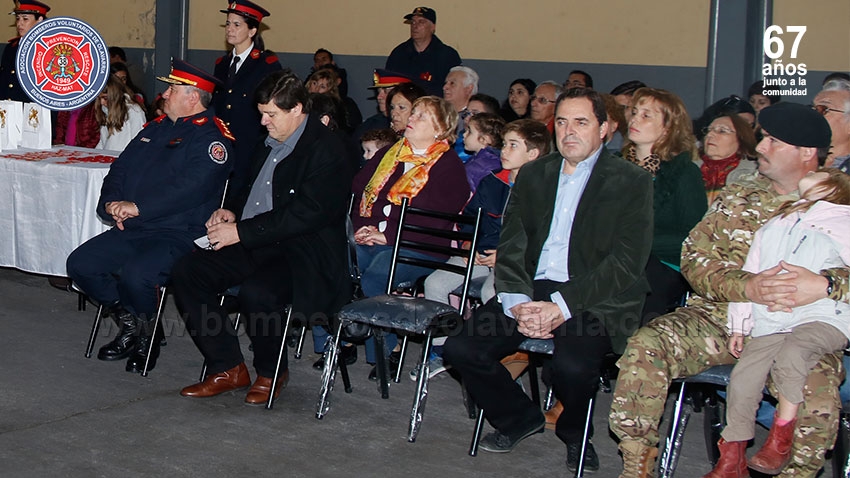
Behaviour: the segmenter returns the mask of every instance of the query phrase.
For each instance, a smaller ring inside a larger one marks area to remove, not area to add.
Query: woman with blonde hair
[[[646,272],[652,289],[645,304],[642,319],[643,323],[674,308],[689,287],[679,271],[681,245],[687,235],[708,209],[702,173],[692,160],[697,157],[696,142],[692,130],[692,124],[682,100],[674,94],[665,90],[644,87],[637,90],[632,99],[628,133],[622,152],[624,158],[642,167],[654,176],[654,236],[651,255]]]
[[[424,96],[415,100],[402,138],[394,144],[378,152],[354,178],[352,190],[355,194],[355,205],[352,216],[357,246],[357,258],[361,273],[361,286],[365,296],[376,296],[385,293],[392,256],[392,248],[399,225],[400,204],[406,196],[412,206],[458,214],[471,195],[463,164],[451,146],[455,140],[458,115],[449,103],[437,96]],[[425,268],[399,264],[396,270],[395,283],[412,281],[433,271]],[[444,219],[417,219],[419,225],[450,230],[452,224]],[[399,354],[395,350],[390,356],[390,368],[398,367]],[[367,362],[375,363],[374,345],[367,347]],[[427,258],[445,261],[449,258],[421,252]],[[386,343],[388,350],[395,346],[395,335],[390,335]],[[448,241],[439,240],[438,245],[448,245]]]
[[[133,98],[132,91],[119,79],[113,75],[108,79],[106,87],[99,97],[100,106],[95,108],[95,117],[100,127],[100,140],[95,148],[117,151],[123,151],[127,145],[142,129],[146,121],[145,112]]]

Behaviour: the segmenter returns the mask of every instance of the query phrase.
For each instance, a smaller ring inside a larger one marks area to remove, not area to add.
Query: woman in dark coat
[[[254,91],[262,79],[272,72],[281,70],[282,68],[275,54],[265,48],[259,29],[262,18],[270,15],[268,11],[256,4],[247,0],[235,0],[221,13],[226,13],[225,34],[227,44],[233,47],[227,54],[217,59],[214,70],[214,76],[220,80],[224,86],[217,88],[213,95],[212,103],[216,116],[223,120],[235,138],[234,145],[234,170],[230,187],[237,187],[246,175],[250,164],[251,154],[258,140],[265,137],[265,132],[260,123],[260,116],[254,102]]]

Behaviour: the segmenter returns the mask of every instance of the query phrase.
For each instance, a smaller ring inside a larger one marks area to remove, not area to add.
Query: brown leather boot
[[[500,363],[510,372],[513,379],[515,379],[523,373],[528,366],[529,362],[529,357],[528,353],[522,352],[517,352],[501,359]]]
[[[778,412],[774,417],[774,421],[766,441],[762,447],[749,461],[750,468],[769,475],[775,475],[780,473],[785,467],[791,459],[791,450],[796,422],[796,418],[784,425],[777,425],[778,417]]]
[[[746,453],[747,441],[740,441],[728,442],[722,437],[717,444],[720,452],[720,457],[713,470],[709,473],[703,476],[703,478],[742,478],[750,476],[747,468]]]
[[[658,448],[648,446],[636,440],[624,440],[620,442],[619,449],[622,454],[624,468],[620,478],[650,478],[654,476],[655,460],[658,454]]]

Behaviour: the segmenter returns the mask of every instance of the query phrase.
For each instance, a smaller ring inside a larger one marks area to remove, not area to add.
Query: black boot
[[[139,330],[139,334],[134,351],[128,360],[125,368],[127,372],[139,373],[143,372],[146,360],[148,359],[148,351],[151,350],[147,370],[152,370],[155,366],[160,353],[160,346],[164,333],[160,322],[154,335],[153,326],[154,320],[135,319]],[[153,348],[151,349],[151,342],[153,339]]]
[[[138,332],[135,317],[129,312],[119,305],[110,307],[109,314],[119,327],[118,335],[109,343],[100,348],[97,356],[99,360],[111,361],[123,359],[129,357],[134,350],[138,336]]]

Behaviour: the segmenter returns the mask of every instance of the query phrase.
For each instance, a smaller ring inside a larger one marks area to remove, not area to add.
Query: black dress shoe
[[[109,343],[100,348],[97,357],[100,360],[109,361],[125,359],[134,351],[138,337],[138,330],[136,324],[136,319],[131,313],[119,306],[110,311],[110,315],[119,326],[119,331],[115,338]]]
[[[494,453],[507,453],[513,450],[520,441],[534,434],[543,432],[545,427],[545,419],[541,419],[540,422],[516,433],[512,434],[504,434],[498,431],[491,432],[482,439],[479,446],[483,450]]]
[[[393,380],[398,370],[400,364],[401,358],[401,351],[392,351],[388,357],[389,379]],[[369,374],[368,379],[372,381],[377,381],[377,364],[372,369]],[[354,359],[356,362],[356,349],[354,353],[355,354]]]
[[[583,472],[593,472],[599,470],[599,459],[592,444],[588,442],[585,452],[583,468]],[[574,472],[576,471],[578,464],[578,460],[581,448],[581,443],[571,443],[567,445],[567,467],[569,471]]]
[[[324,366],[324,355],[317,360],[313,363],[312,367],[315,369],[319,370],[323,370]]]

